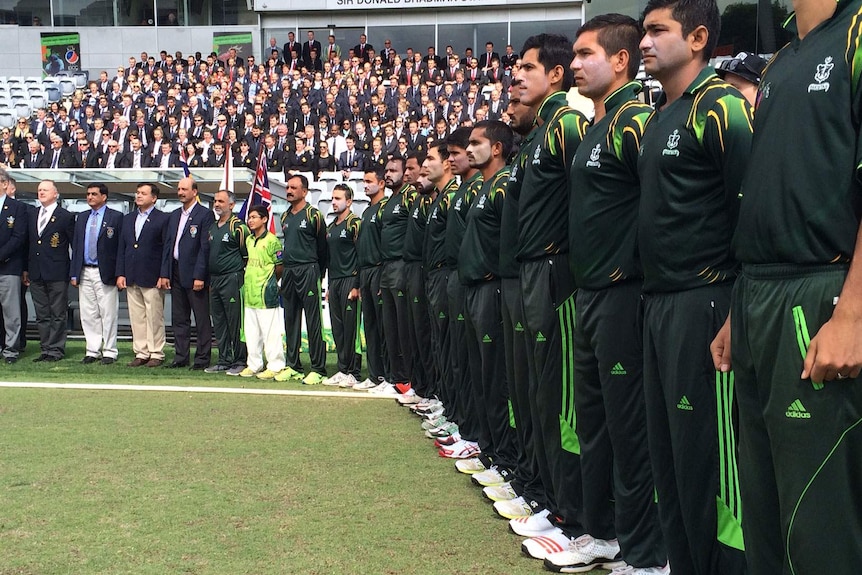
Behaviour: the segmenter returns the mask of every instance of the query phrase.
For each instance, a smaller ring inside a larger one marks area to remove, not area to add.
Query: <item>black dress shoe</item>
[[[101,364],[104,365],[109,365],[115,363],[115,358],[107,357],[103,357],[101,360]]]
[[[171,369],[175,369],[179,368],[188,367],[188,363],[177,362],[173,362],[164,366],[166,368]]]
[[[44,361],[51,362],[58,362],[65,358],[58,356],[54,356],[48,355],[44,360]]]
[[[194,364],[190,369],[190,370],[195,371],[202,371],[209,367],[209,365],[207,364]]]
[[[17,357],[6,357],[5,359],[5,363],[10,365],[16,363],[18,359]]]
[[[92,356],[85,356],[81,361],[82,364],[90,364],[95,363],[100,360],[99,359],[98,357]]]
[[[36,358],[35,358],[31,361],[36,362],[50,361],[50,356],[47,354],[42,354]]]

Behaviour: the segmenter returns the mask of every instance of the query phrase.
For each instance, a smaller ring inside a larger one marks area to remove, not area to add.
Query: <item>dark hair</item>
[[[716,0],[649,0],[644,10],[642,21],[651,12],[658,9],[670,8],[673,19],[681,24],[683,38],[700,26],[706,27],[708,34],[708,40],[702,55],[703,61],[708,61],[712,55],[717,45],[721,28],[721,19]]]
[[[457,147],[466,150],[469,144],[469,138],[473,128],[467,127],[460,127],[454,131],[447,137],[446,142],[448,147]]]
[[[596,31],[597,41],[608,57],[625,50],[629,56],[627,75],[629,79],[634,79],[638,72],[641,56],[639,45],[642,35],[641,27],[637,21],[630,17],[615,13],[598,15],[586,22],[576,33],[576,40],[583,32]]]
[[[96,188],[98,189],[100,194],[107,197],[109,193],[108,187],[103,183],[91,183],[87,185],[87,189]]]
[[[384,170],[378,167],[371,167],[366,169],[364,173],[368,174],[369,173],[374,174],[375,178],[379,181],[384,181],[385,177]]]
[[[528,37],[523,46],[520,55],[523,59],[525,53],[531,49],[538,49],[537,58],[547,73],[557,66],[561,66],[564,71],[562,90],[567,91],[573,86],[573,73],[569,68],[572,58],[572,44],[565,35],[543,33]]]
[[[407,154],[406,158],[407,160],[412,159],[416,160],[420,168],[426,158],[426,154],[418,151],[412,151]],[[405,163],[406,166],[406,160]]]
[[[309,185],[308,178],[305,176],[301,174],[296,174],[287,179],[289,180],[288,181],[292,179],[298,179],[300,180],[302,189],[307,190]]]
[[[265,220],[269,220],[269,213],[266,207],[263,205],[258,204],[249,208],[248,213],[256,213],[260,217]]]
[[[346,199],[351,200],[353,199],[353,189],[348,185],[343,183],[339,183],[333,187],[333,191],[338,190],[343,191]]]
[[[159,190],[158,186],[153,183],[145,182],[137,184],[136,188],[146,187],[150,187],[150,192],[153,197],[158,198],[159,196]]]
[[[441,160],[448,160],[449,154],[446,139],[437,140],[429,144],[428,147],[429,150],[433,149],[437,150]]]
[[[400,164],[402,172],[404,171],[406,164],[406,159],[400,156],[395,155],[388,157],[387,164],[390,163],[395,162]]]
[[[472,130],[483,129],[485,137],[490,141],[492,145],[498,143],[502,144],[502,157],[504,161],[508,161],[513,148],[514,138],[514,133],[510,127],[498,120],[485,120],[476,124]]]

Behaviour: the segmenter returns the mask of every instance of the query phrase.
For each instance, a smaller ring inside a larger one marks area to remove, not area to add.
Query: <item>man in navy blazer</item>
[[[53,180],[43,180],[38,185],[37,192],[40,208],[30,213],[28,218],[29,242],[29,260],[23,274],[23,284],[29,286],[35,310],[40,342],[41,353],[33,362],[58,361],[64,358],[66,337],[68,306],[69,250],[74,235],[74,216],[58,205],[59,193]]]
[[[118,250],[116,286],[120,290],[127,289],[127,300],[132,330],[135,359],[128,363],[129,367],[158,367],[164,363],[165,328],[164,317],[164,290],[169,288],[169,279],[159,274],[166,264],[163,260],[169,215],[154,208],[160,191],[155,184],[142,183],[137,186],[135,198],[137,209],[124,217]]]
[[[82,364],[90,364],[100,360],[105,365],[115,363],[117,356],[117,322],[119,302],[116,280],[117,259],[123,216],[120,212],[107,207],[108,189],[102,182],[88,185],[86,198],[90,211],[80,213],[76,220],[70,271],[71,285],[78,287],[80,316],[86,343],[86,352]]]
[[[197,347],[191,370],[202,370],[210,366],[212,343],[212,326],[210,317],[208,288],[209,278],[208,268],[209,250],[208,232],[215,219],[213,213],[199,202],[197,184],[191,176],[180,180],[177,187],[177,195],[183,206],[170,213],[162,276],[170,278],[172,322],[175,344],[175,358],[168,367],[176,368],[190,366],[191,313],[194,313],[197,335]]]
[[[10,181],[6,171],[0,168],[0,306],[5,336],[4,342],[8,342],[2,350],[3,359],[8,364],[16,363],[19,355],[18,345],[22,323],[20,300],[21,296],[21,278],[25,265],[26,246],[28,237],[28,222],[26,206],[11,197],[7,197]]]

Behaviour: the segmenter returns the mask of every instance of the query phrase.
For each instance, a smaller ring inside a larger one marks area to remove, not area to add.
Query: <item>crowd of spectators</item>
[[[410,47],[400,54],[387,39],[379,52],[361,34],[355,47],[338,46],[331,34],[323,46],[309,30],[305,43],[298,43],[292,31],[282,46],[271,37],[262,63],[253,56],[242,58],[233,47],[224,56],[160,52],[156,57],[143,52],[117,67],[114,75],[103,70],[67,100],[36,111],[31,119],[19,119],[15,127],[0,130],[0,162],[6,167],[39,168],[176,168],[185,160],[190,167],[223,167],[230,146],[235,167],[253,168],[263,148],[269,172],[321,174],[330,171],[360,171],[370,165],[384,166],[388,157],[426,150],[429,142],[485,119],[506,120],[508,89],[518,57],[510,45],[501,56],[490,41],[478,56],[468,47],[459,55],[449,45],[441,56],[432,45],[424,54]]]

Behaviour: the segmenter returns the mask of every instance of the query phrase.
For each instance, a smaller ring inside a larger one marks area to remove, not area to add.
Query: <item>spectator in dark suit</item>
[[[369,51],[374,51],[373,45],[367,43],[367,39],[365,34],[360,34],[359,39],[359,43],[353,49],[354,55],[360,58],[364,62],[370,62]]]
[[[41,207],[29,215],[28,226],[30,240],[29,260],[23,275],[23,284],[30,287],[39,331],[41,355],[33,361],[58,361],[64,358],[68,307],[69,251],[74,232],[74,218],[72,214],[58,205],[59,193],[54,182],[50,180],[43,180],[36,190]]]
[[[291,58],[291,53],[294,52],[299,55],[302,53],[302,45],[296,41],[294,32],[288,32],[288,41],[283,45],[282,54],[282,59],[285,63],[290,64]]]
[[[436,54],[434,46],[429,46],[427,50],[427,55],[421,59],[427,68],[429,62],[433,61],[437,69],[442,69],[445,63],[444,58]]]
[[[411,119],[408,124],[408,133],[405,137],[407,144],[408,151],[413,152],[419,152],[424,154],[427,150],[427,139],[419,131],[419,124],[417,120]]]
[[[207,167],[224,167],[226,159],[225,150],[225,146],[223,142],[217,140],[213,145],[208,157],[207,163]]]
[[[108,189],[106,184],[89,184],[87,191],[87,201],[90,211],[80,213],[76,220],[70,271],[71,284],[79,289],[80,318],[86,341],[86,353],[81,363],[88,364],[101,360],[102,364],[113,364],[117,358],[117,321],[119,301],[116,279],[117,260],[123,217],[121,213],[107,207]]]
[[[316,40],[314,31],[310,30],[306,32],[308,40],[302,45],[302,52],[301,56],[303,61],[309,61],[312,50],[315,50],[318,55],[322,53],[322,46],[320,42]]]
[[[494,51],[494,46],[493,42],[487,42],[485,50],[478,58],[478,64],[482,71],[487,72],[491,66],[491,62],[495,59],[499,60],[500,57],[498,53]]]
[[[99,154],[92,150],[92,146],[89,140],[84,139],[79,141],[75,153],[75,159],[76,167],[83,168],[94,168],[99,166],[100,161]]]
[[[154,208],[160,192],[155,184],[143,183],[137,186],[135,201],[137,209],[124,217],[118,250],[116,287],[120,290],[126,289],[133,339],[134,360],[128,363],[128,367],[156,367],[162,365],[164,358],[165,332],[164,317],[164,290],[169,287],[169,278],[160,276],[164,263],[164,245],[167,233],[168,215]]]
[[[41,145],[36,139],[32,139],[34,136],[27,136],[31,138],[28,144],[28,150],[23,159],[23,168],[42,168],[46,166],[44,165],[45,158],[42,152]]]
[[[283,171],[284,167],[284,154],[276,145],[276,141],[274,136],[270,134],[267,134],[264,139],[264,154],[266,159],[267,171],[272,172],[276,172]]]
[[[341,171],[344,178],[348,178],[351,172],[357,172],[364,173],[366,156],[365,154],[355,148],[355,138],[351,133],[345,139],[347,150],[341,153],[336,167]]]
[[[65,145],[63,140],[57,134],[51,134],[51,149],[44,155],[43,164],[48,164],[44,166],[53,169],[65,169],[74,167],[74,157],[70,154],[68,149]]]
[[[16,363],[19,356],[19,343],[21,331],[26,324],[26,316],[22,318],[21,310],[22,278],[26,260],[28,235],[28,211],[25,205],[8,196],[11,181],[5,170],[0,169],[0,314],[2,312],[4,345],[1,353],[6,364]]]
[[[514,50],[511,45],[506,45],[506,52],[502,55],[500,59],[501,65],[504,70],[510,70],[518,60],[519,56]]]
[[[190,366],[191,314],[195,317],[197,349],[190,369],[201,370],[209,367],[211,361],[212,329],[209,311],[209,299],[207,287],[209,280],[208,264],[209,250],[208,232],[214,221],[214,214],[199,202],[197,184],[191,176],[180,180],[177,187],[177,196],[183,205],[170,214],[164,251],[162,276],[170,278],[172,322],[175,339],[175,358],[168,367],[177,368]]]
[[[314,159],[311,153],[306,149],[305,140],[302,138],[296,138],[295,143],[295,152],[287,154],[284,163],[285,176],[297,172],[308,172],[313,171],[313,167]]]
[[[161,149],[155,156],[151,162],[150,167],[155,168],[174,168],[180,166],[178,154],[174,152],[172,143],[168,141],[163,141],[161,144]]]

